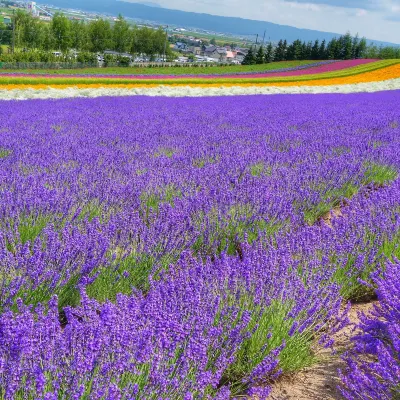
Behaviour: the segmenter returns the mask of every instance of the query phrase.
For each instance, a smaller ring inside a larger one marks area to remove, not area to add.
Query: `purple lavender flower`
[[[344,377],[346,397],[357,392],[390,396],[397,390],[398,368],[397,283],[396,264],[390,265],[382,276],[376,275],[389,259],[399,258],[400,196],[398,137],[400,92],[373,94],[182,99],[162,98],[114,98],[34,101],[1,103],[0,111],[0,149],[7,149],[0,163],[0,395],[7,399],[23,397],[51,399],[73,393],[76,398],[105,399],[109,398],[134,399],[165,398],[222,399],[245,394],[267,396],[274,378],[313,363],[314,346],[331,346],[330,337],[348,321],[342,310],[343,301],[372,298],[376,291],[382,303],[374,317],[365,317],[348,362],[355,372]],[[362,363],[364,354],[374,357],[371,363]]]

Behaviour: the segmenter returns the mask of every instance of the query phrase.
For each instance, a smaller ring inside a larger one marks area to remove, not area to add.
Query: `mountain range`
[[[157,3],[145,0],[141,3],[136,3],[113,0],[49,0],[53,6],[64,8],[71,8],[106,14],[117,15],[121,13],[125,17],[154,22],[159,24],[172,25],[188,28],[195,28],[209,31],[243,36],[259,34],[261,38],[265,32],[268,39],[272,41],[277,41],[280,39],[286,39],[289,43],[297,39],[306,41],[315,40],[329,40],[346,32],[336,33],[305,29],[263,21],[253,20],[235,17],[228,17],[199,13],[174,10],[160,7]],[[393,43],[370,40],[368,41],[379,45],[393,45]]]

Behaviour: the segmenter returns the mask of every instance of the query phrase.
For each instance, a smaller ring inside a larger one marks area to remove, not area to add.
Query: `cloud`
[[[387,21],[395,22],[400,21],[400,0],[281,0],[286,4],[291,5],[295,4],[301,6],[308,6],[311,11],[313,5],[317,7],[319,6],[324,7],[327,9],[334,9],[343,14],[347,13],[348,16],[361,18],[362,17],[371,16],[377,20],[379,19],[381,24]],[[393,37],[392,41],[396,41]]]
[[[311,11],[320,11],[321,9],[321,7],[317,4],[308,2],[300,3],[293,1],[288,1],[288,5],[293,8],[301,9]]]
[[[149,1],[156,1],[163,7],[188,11],[206,13],[217,15],[247,18],[257,20],[262,20],[296,27],[343,34],[348,31],[373,39],[397,43],[400,36],[400,0],[246,0],[145,0]]]
[[[366,10],[362,9],[361,9],[357,11],[356,14],[357,17],[362,17],[368,14],[368,12]]]
[[[394,15],[390,15],[385,18],[386,20],[394,22],[400,22],[400,14],[392,14]]]
[[[285,2],[306,3],[325,5],[333,7],[349,8],[353,8],[369,10],[384,10],[392,4],[395,5],[399,4],[399,0],[284,0]]]

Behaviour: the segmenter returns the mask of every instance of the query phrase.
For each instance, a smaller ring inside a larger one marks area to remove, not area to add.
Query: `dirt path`
[[[340,368],[345,368],[345,363],[337,356],[332,356],[331,350],[323,350],[320,354],[322,359],[319,364],[304,370],[293,376],[284,378],[280,381],[274,384],[273,391],[270,398],[274,400],[343,400],[336,386],[340,383],[337,371]],[[353,327],[348,327],[336,335],[336,341],[335,348],[339,353],[348,347],[350,342],[349,338]],[[368,312],[373,306],[372,302],[367,304],[353,304],[349,316],[352,323],[358,323],[358,311]]]

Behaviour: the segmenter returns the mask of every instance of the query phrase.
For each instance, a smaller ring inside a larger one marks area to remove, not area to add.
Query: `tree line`
[[[50,23],[43,22],[22,10],[18,10],[15,14],[13,20],[15,27],[14,39],[11,25],[7,26],[0,22],[0,44],[13,46],[13,40],[16,49],[24,49],[30,51],[59,51],[66,54],[72,49],[84,52],[101,53],[107,50],[113,50],[120,53],[143,54],[151,58],[165,53],[170,56],[171,50],[166,43],[166,33],[162,28],[154,29],[143,27],[132,26],[120,15],[112,25],[108,20],[100,19],[88,22],[81,20],[71,20],[61,13],[56,13]]]
[[[361,58],[378,58],[383,59],[396,58],[400,58],[400,47],[379,47],[372,44],[368,46],[365,38],[359,38],[357,34],[354,38],[350,33],[346,33],[338,38],[334,38],[328,42],[325,40],[319,41],[318,39],[313,42],[304,42],[297,40],[290,44],[285,40],[280,40],[275,47],[270,43],[266,46],[251,47],[243,62],[244,65],[269,63],[275,61],[314,60],[321,60],[338,59],[347,60]]]
[[[55,61],[52,52],[57,51],[61,52],[66,61],[73,61],[69,54],[72,48],[80,53],[77,61],[84,62],[98,62],[95,53],[102,53],[106,50],[113,50],[119,53],[128,53],[132,55],[145,55],[152,61],[165,53],[168,60],[174,59],[166,33],[162,28],[154,29],[147,27],[132,26],[120,15],[113,24],[108,20],[102,19],[86,22],[82,20],[71,20],[61,13],[56,13],[49,23],[41,20],[22,10],[17,10],[13,18],[13,27],[0,22],[0,44],[19,50],[13,55],[3,55],[2,59],[8,58],[13,61],[22,61],[41,62]],[[271,43],[265,46],[253,46],[249,51],[243,63],[248,64],[255,64],[268,63],[273,61],[343,59],[364,58],[400,58],[400,47],[379,47],[372,44],[368,46],[365,38],[354,37],[349,33],[328,41],[305,42],[297,40],[290,44],[285,40],[280,40],[276,46]],[[0,55],[3,50],[0,45]]]

